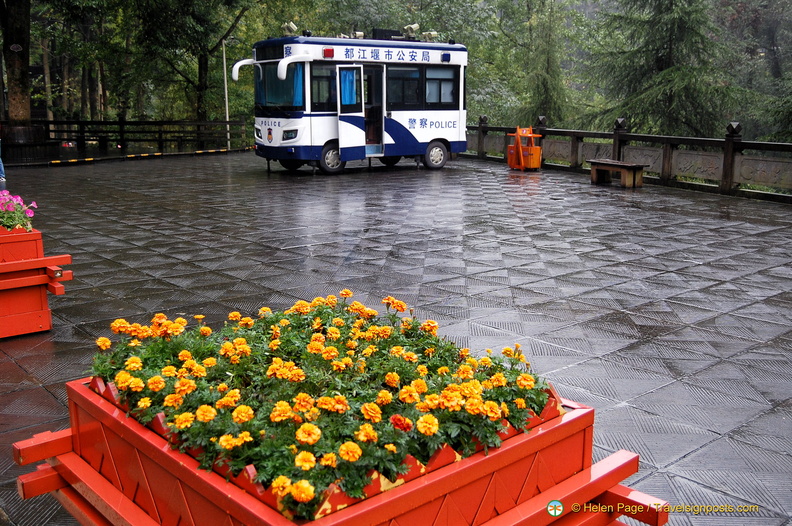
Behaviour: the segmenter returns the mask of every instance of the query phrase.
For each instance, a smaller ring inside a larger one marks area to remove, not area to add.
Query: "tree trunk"
[[[50,66],[49,39],[41,39],[43,73],[44,77],[45,102],[47,115],[47,119],[51,121],[54,119],[52,108],[53,107],[52,90],[52,82]]]
[[[9,120],[12,125],[26,125],[30,123],[31,115],[31,88],[29,68],[30,60],[30,24],[31,7],[30,0],[6,0],[0,10],[0,22],[3,32],[3,55],[6,65],[9,114]]]
[[[205,52],[198,55],[198,80],[196,88],[196,119],[202,122],[207,120],[206,101],[206,94],[208,90],[209,54]]]

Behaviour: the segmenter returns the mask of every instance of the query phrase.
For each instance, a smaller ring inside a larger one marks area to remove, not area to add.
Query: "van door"
[[[365,144],[366,144],[364,107],[363,98],[363,67],[359,65],[338,65],[337,70],[338,118],[339,148],[341,161],[346,161],[366,158]]]

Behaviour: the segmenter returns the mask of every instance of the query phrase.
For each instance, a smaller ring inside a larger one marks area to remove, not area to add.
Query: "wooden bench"
[[[643,169],[648,165],[637,164],[608,159],[594,159],[586,161],[591,165],[591,184],[607,184],[611,183],[611,172],[620,172],[621,187],[638,188],[642,187],[642,181]]]

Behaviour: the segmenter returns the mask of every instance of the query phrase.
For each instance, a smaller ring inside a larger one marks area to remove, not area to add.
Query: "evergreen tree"
[[[706,0],[615,0],[612,10],[600,13],[589,62],[592,86],[599,90],[607,102],[592,115],[592,125],[609,128],[617,117],[626,117],[633,131],[667,135],[715,136],[722,133],[731,91],[725,75],[716,65],[716,58],[727,50],[717,42],[718,32],[710,17],[709,5]]]

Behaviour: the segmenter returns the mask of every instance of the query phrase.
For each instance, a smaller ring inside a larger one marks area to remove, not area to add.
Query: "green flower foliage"
[[[326,490],[336,483],[350,497],[361,498],[374,470],[392,482],[407,471],[406,456],[410,455],[424,463],[446,443],[464,457],[476,452],[476,446],[499,447],[505,422],[522,429],[533,413],[540,413],[547,401],[546,382],[533,376],[519,346],[504,349],[497,357],[490,349],[476,359],[470,352],[437,335],[438,324],[431,320],[420,321],[407,314],[407,305],[391,297],[384,298],[385,315],[349,299],[353,294],[346,290],[335,296],[299,302],[279,313],[262,307],[256,320],[234,311],[221,329],[214,331],[197,316],[197,324],[156,314],[150,325],[132,324],[119,318],[110,327],[121,338],[118,342],[100,337],[92,373],[115,384],[130,415],[146,425],[160,414],[177,439],[175,447],[195,454],[204,469],[225,463],[234,475],[251,463],[256,469],[257,481],[275,491],[286,516],[312,518]]]

